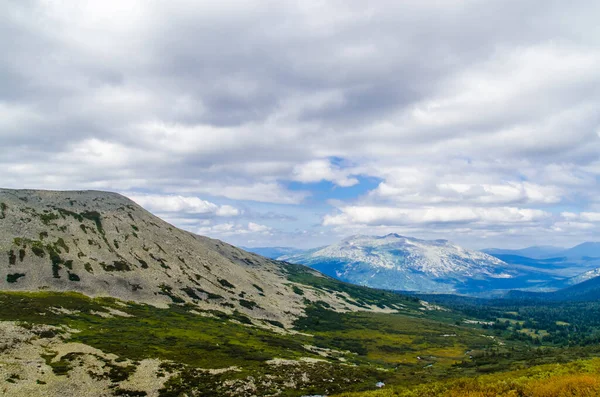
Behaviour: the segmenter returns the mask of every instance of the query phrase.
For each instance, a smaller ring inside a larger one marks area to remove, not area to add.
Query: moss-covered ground
[[[61,326],[80,331],[70,333],[68,341],[79,342],[133,361],[156,357],[170,363],[181,374],[168,382],[161,395],[177,395],[200,384],[218,386],[228,382],[242,382],[251,376],[264,394],[299,395],[309,393],[330,393],[348,390],[368,390],[378,381],[397,381],[444,374],[471,349],[488,349],[495,344],[478,330],[412,315],[376,313],[336,313],[319,304],[312,304],[307,311],[307,317],[297,320],[295,333],[277,333],[265,328],[248,325],[249,319],[238,313],[228,315],[217,312],[205,312],[199,315],[196,307],[174,304],[168,310],[134,303],[125,303],[106,298],[93,299],[74,293],[0,293],[0,320]],[[237,367],[241,370],[212,375],[195,369]],[[313,359],[313,362],[300,361],[295,365],[274,365],[266,362],[276,358],[290,360]],[[298,379],[294,387],[285,386],[291,379]],[[64,372],[68,372],[70,366],[65,363]],[[120,315],[112,315],[116,309]]]

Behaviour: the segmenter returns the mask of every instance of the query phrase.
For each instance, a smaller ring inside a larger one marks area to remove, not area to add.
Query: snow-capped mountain
[[[600,268],[596,268],[596,269],[591,270],[574,277],[573,277],[567,280],[569,285],[573,285],[578,284],[584,282],[593,278],[600,277]]]
[[[477,293],[495,289],[505,289],[531,286],[525,276],[531,276],[531,269],[508,264],[497,258],[482,252],[466,249],[446,240],[427,241],[393,234],[383,236],[352,236],[332,245],[278,258],[289,262],[307,265],[327,274],[348,282],[376,288],[410,291],[443,293],[450,292]]]

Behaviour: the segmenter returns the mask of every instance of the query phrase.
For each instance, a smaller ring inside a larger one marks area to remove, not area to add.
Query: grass
[[[283,395],[326,394],[348,390],[365,390],[377,381],[396,382],[416,381],[426,377],[432,378],[452,371],[452,364],[463,357],[466,350],[486,347],[491,342],[479,335],[480,331],[413,316],[378,313],[336,313],[327,309],[325,305],[314,305],[308,308],[307,318],[297,321],[296,327],[303,334],[281,334],[249,325],[251,319],[240,313],[226,314],[219,312],[207,312],[205,317],[191,313],[195,306],[178,304],[166,309],[128,302],[125,308],[114,299],[104,298],[91,299],[75,293],[14,293],[2,292],[0,296],[0,320],[60,326],[64,325],[80,331],[72,334],[69,341],[83,343],[120,357],[137,361],[147,358],[157,358],[171,361],[182,368],[182,374],[167,385],[161,396],[178,395],[187,388],[196,388],[201,382],[205,385],[222,385],[227,380],[235,384],[249,376],[255,377],[259,394],[269,394],[276,388],[283,390]],[[318,349],[334,349],[325,363],[270,366],[267,361],[276,358],[298,360],[303,357],[322,359]],[[242,371],[213,375],[198,372],[196,368],[226,368],[233,366],[239,367]],[[102,317],[92,312],[108,312],[109,307],[125,312],[132,317]],[[299,384],[293,387],[283,386],[291,379],[298,379]],[[73,314],[48,310],[53,307],[62,307]],[[66,372],[73,363],[67,360],[62,368]],[[441,336],[450,333],[458,334],[454,339]],[[434,363],[433,369],[423,369],[424,365]],[[271,322],[275,326],[282,328],[284,324]],[[418,360],[416,356],[423,356],[425,361]],[[350,365],[340,365],[341,360]]]
[[[75,293],[0,293],[0,319],[5,320],[54,325],[66,325],[82,331],[72,336],[72,341],[85,343],[106,352],[133,359],[141,359],[155,357],[204,368],[223,368],[235,365],[247,365],[277,357],[297,358],[307,354],[301,343],[309,342],[308,336],[295,341],[259,328],[252,328],[230,322],[236,317],[215,312],[216,318],[204,317],[189,313],[192,307],[173,306],[169,309],[158,309],[152,306],[129,304],[125,309],[110,299],[91,299]],[[111,307],[128,313],[134,317],[121,317],[105,318],[92,314],[93,311],[105,313]],[[62,307],[77,314],[54,314],[49,307]]]
[[[600,359],[592,359],[590,360],[579,360],[571,363],[536,366],[528,369],[471,378],[462,378],[449,381],[440,381],[423,384],[412,387],[387,387],[383,390],[357,393],[342,393],[339,397],[448,397],[460,397],[464,396],[473,397],[591,397],[600,395]]]
[[[310,286],[314,288],[338,294],[340,298],[346,299],[344,293],[355,300],[347,302],[366,308],[372,306],[383,308],[391,308],[395,309],[400,307],[418,309],[419,305],[419,299],[414,297],[406,296],[389,291],[373,289],[342,282],[326,276],[319,276],[313,271],[304,266],[280,262],[288,274],[288,280],[296,283]],[[301,290],[295,293],[301,294]]]
[[[293,327],[302,333],[278,333],[251,325],[252,321],[242,313],[205,312],[203,317],[191,312],[199,310],[196,306],[183,304],[171,286],[164,285],[161,291],[175,302],[168,310],[130,302],[125,304],[109,298],[92,299],[76,293],[0,293],[0,320],[36,324],[63,325],[80,331],[71,334],[69,341],[82,343],[133,361],[151,358],[166,360],[166,364],[181,373],[170,380],[160,392],[161,397],[183,395],[220,395],[240,387],[252,377],[256,395],[280,393],[284,396],[337,393],[370,390],[378,380],[397,387],[380,393],[403,393],[407,390],[414,394],[380,394],[415,396],[459,396],[453,387],[460,391],[473,390],[472,396],[486,396],[494,394],[481,394],[475,383],[460,379],[467,376],[476,377],[491,373],[490,385],[517,370],[547,363],[565,362],[595,354],[591,350],[535,348],[526,342],[494,339],[495,331],[482,329],[480,325],[462,325],[463,316],[454,312],[422,311],[418,299],[341,283],[326,277],[319,277],[302,268],[286,265],[289,281],[323,291],[335,291],[347,300],[363,306],[400,309],[400,313],[353,312],[335,313],[326,302],[308,303],[305,315],[296,320]],[[268,360],[276,358],[298,360],[305,357],[321,360],[326,352],[325,362],[275,366],[267,364]],[[109,313],[110,307],[125,312],[132,317],[102,317],[93,312]],[[199,370],[203,368],[226,368],[236,366],[241,371],[212,374]],[[58,362],[56,370],[68,373],[76,357]],[[181,291],[193,297],[205,292],[200,290]],[[73,314],[58,314],[66,311],[48,310],[53,307],[61,307]],[[586,380],[568,378],[563,381],[578,383]],[[255,307],[251,301],[244,301],[248,310]],[[283,323],[267,322],[282,329]]]

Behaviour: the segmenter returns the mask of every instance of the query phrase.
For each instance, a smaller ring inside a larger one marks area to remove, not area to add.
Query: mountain
[[[283,256],[289,256],[294,255],[303,251],[303,250],[295,248],[289,247],[240,247],[247,251],[253,253],[272,259],[276,259]]]
[[[0,324],[0,396],[180,396],[331,395],[347,391],[372,389],[376,383],[406,376],[419,380],[425,365],[436,365],[436,374],[449,374],[451,366],[464,358],[464,351],[495,348],[505,343],[488,335],[470,318],[411,296],[357,286],[336,280],[306,267],[265,258],[215,240],[185,232],[159,219],[120,194],[91,191],[63,192],[0,189]]]
[[[428,241],[392,234],[383,237],[373,236],[352,236],[332,245],[307,251],[300,254],[283,256],[280,260],[307,265],[326,274],[347,282],[379,288],[394,290],[442,293],[454,292],[467,293],[476,293],[493,289],[510,289],[517,285],[532,286],[528,282],[532,277],[546,280],[550,277],[534,268],[510,265],[490,255],[477,251],[468,250],[445,240]]]
[[[343,301],[332,292],[314,290],[289,282],[290,272],[306,271],[247,252],[217,240],[199,236],[176,228],[148,212],[120,194],[92,191],[62,192],[0,189],[0,250],[6,253],[0,260],[0,289],[7,291],[74,291],[93,297],[107,296],[126,301],[132,301],[163,307],[173,304],[190,304],[202,310],[215,310],[228,313],[237,312],[256,320],[257,325],[271,320],[288,326],[304,313],[308,301],[324,301],[335,310],[357,309],[365,303],[358,304],[350,297]],[[313,277],[322,277],[317,272],[311,271]]]
[[[600,277],[600,268],[596,268],[583,273],[569,279],[568,278],[568,283],[569,285],[573,285],[578,284],[596,277]]]
[[[494,256],[503,255],[516,255],[536,259],[563,258],[570,260],[581,260],[600,259],[600,242],[585,242],[583,243],[568,249],[561,248],[550,246],[534,246],[516,250],[493,248],[481,250],[484,252]]]
[[[566,250],[564,249],[560,251],[545,249],[546,255],[536,247],[532,247],[521,250],[509,250],[489,249],[485,251],[491,255],[507,263],[517,266],[523,266],[536,269],[539,273],[544,273],[549,276],[553,276],[544,282],[540,281],[535,283],[536,285],[526,289],[530,290],[547,291],[562,289],[582,282],[598,275],[597,272],[600,267],[600,252],[598,252],[600,243],[587,242]],[[532,256],[517,255],[515,252],[525,253]]]
[[[527,300],[546,302],[550,301],[557,302],[580,301],[595,301],[600,300],[600,276],[595,276],[577,284],[555,291],[547,292],[511,291],[504,297],[508,299],[521,300],[529,301]],[[590,276],[594,274],[600,274],[599,270],[586,273]]]
[[[600,242],[585,242],[567,250],[561,251],[556,255],[569,258],[600,258]]]
[[[481,251],[493,255],[512,255],[536,259],[540,259],[554,257],[559,257],[562,255],[555,255],[558,253],[565,250],[562,248],[551,246],[534,246],[521,249],[508,249],[494,248],[484,249]]]

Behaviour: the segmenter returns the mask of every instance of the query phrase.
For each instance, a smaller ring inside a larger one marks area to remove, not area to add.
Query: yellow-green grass
[[[525,321],[512,319],[508,318],[498,318],[497,320],[502,323],[508,322],[512,325],[514,325],[518,324],[522,325],[526,322]]]
[[[545,330],[537,330],[525,328],[524,329],[518,330],[518,332],[527,335],[531,337],[544,338],[542,337],[546,336],[550,334]]]
[[[498,397],[595,397],[600,395],[600,359],[581,360],[565,364],[557,364],[538,366],[523,370],[479,376],[474,378],[463,378],[443,381],[431,382],[414,386],[404,387],[385,386],[383,389],[364,392],[339,394],[338,397]]]

